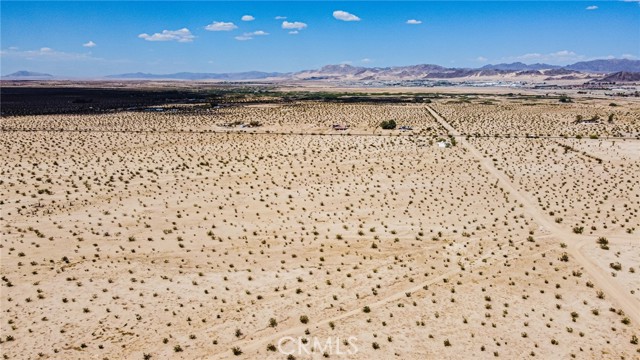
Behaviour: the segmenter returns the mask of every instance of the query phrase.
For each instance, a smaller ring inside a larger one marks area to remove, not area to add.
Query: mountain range
[[[306,70],[292,73],[267,72],[255,71],[232,73],[200,73],[184,72],[169,74],[155,74],[139,72],[104,76],[108,79],[139,80],[160,79],[181,80],[215,80],[232,81],[255,80],[352,80],[356,81],[385,80],[457,79],[461,78],[472,79],[493,78],[524,79],[528,77],[533,77],[537,80],[596,80],[606,78],[633,79],[637,77],[631,73],[640,73],[640,60],[620,59],[604,59],[579,62],[564,66],[560,66],[540,63],[532,64],[526,64],[519,62],[486,65],[479,68],[451,68],[430,64],[388,67],[360,67],[344,64],[323,66],[319,69]],[[42,79],[55,78],[51,75],[26,71],[19,71],[2,77],[2,79]],[[625,72],[625,75],[611,77],[612,73]]]
[[[640,72],[617,72],[612,74],[611,74],[599,80],[598,82],[636,82],[640,81]]]
[[[2,76],[3,80],[5,78],[30,79],[42,79],[53,78],[53,75],[44,73],[33,72],[24,70],[20,71],[18,71],[8,75],[4,76]]]
[[[621,72],[634,73],[640,72],[640,60],[618,59],[608,59],[580,62],[564,66],[559,66],[547,64],[525,64],[521,62],[485,65],[479,68],[450,68],[429,64],[407,66],[374,68],[364,67],[357,67],[346,64],[336,65],[328,65],[316,70],[307,70],[287,75],[289,78],[300,80],[408,80],[433,79],[461,79],[502,78],[515,80],[533,76],[536,80],[585,80],[598,79],[613,73]]]

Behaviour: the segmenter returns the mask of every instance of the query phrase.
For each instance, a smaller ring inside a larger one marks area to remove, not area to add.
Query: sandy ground
[[[2,355],[6,358],[107,359],[180,358],[188,359],[247,358],[309,358],[386,359],[529,358],[632,359],[640,357],[640,242],[640,140],[603,138],[639,134],[638,105],[620,100],[614,110],[607,100],[583,100],[561,106],[546,100],[532,107],[521,101],[490,96],[464,101],[437,100],[430,104],[392,105],[313,103],[232,107],[197,115],[124,112],[100,115],[57,115],[2,118],[2,156],[1,304]],[[572,122],[577,115],[597,112],[605,122],[590,129]],[[378,122],[392,118],[415,129],[407,132],[379,130]],[[262,127],[242,129],[221,124],[259,120]],[[457,134],[455,147],[439,148],[436,142]],[[342,133],[329,127],[336,123],[351,127]],[[616,112],[612,125],[605,120],[610,111]],[[528,133],[558,137],[527,138]],[[326,347],[310,350],[316,340]],[[600,247],[598,238],[605,238],[607,250]]]

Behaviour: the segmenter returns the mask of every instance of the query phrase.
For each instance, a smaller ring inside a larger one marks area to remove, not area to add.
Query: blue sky
[[[349,63],[355,66],[390,66],[428,63],[454,67],[477,67],[488,63],[511,62],[565,64],[597,58],[640,58],[640,3],[636,1],[504,1],[490,2],[480,1],[344,2],[322,1],[272,2],[268,1],[196,2],[150,1],[73,2],[67,1],[4,1],[0,3],[1,74],[7,74],[19,70],[29,70],[67,76],[98,76],[128,72],[174,73],[183,71],[198,72],[234,72],[256,70],[285,72],[316,68],[329,64]]]

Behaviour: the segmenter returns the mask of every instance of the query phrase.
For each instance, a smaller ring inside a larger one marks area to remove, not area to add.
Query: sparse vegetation
[[[388,102],[392,94],[358,94],[359,102],[340,92],[312,93],[243,84],[192,84],[203,103],[171,102],[157,106],[177,111],[109,110],[78,114],[6,114],[3,101],[2,213],[1,252],[3,310],[0,323],[4,353],[10,358],[72,358],[90,354],[95,358],[220,357],[286,357],[278,353],[278,336],[290,333],[295,340],[280,344],[288,349],[302,345],[312,349],[316,339],[340,341],[340,350],[351,349],[345,334],[357,334],[361,356],[410,358],[415,354],[437,353],[444,357],[527,354],[540,358],[554,357],[554,350],[567,348],[578,357],[628,357],[637,350],[635,314],[621,298],[633,299],[638,268],[632,246],[640,221],[640,166],[635,151],[639,126],[635,102],[617,98],[615,109],[596,94],[574,97],[574,90],[562,89],[575,101],[559,104],[557,94],[531,90],[518,94],[488,94],[432,93],[446,88],[435,87],[423,94],[401,94],[408,99],[430,98],[428,108],[424,101]],[[311,357],[337,357],[334,352],[316,347]],[[380,131],[381,123],[393,118],[398,131]],[[34,336],[52,331],[57,335],[32,341]],[[364,101],[370,97],[385,98],[385,102]],[[432,114],[442,114],[448,128]],[[96,94],[91,106],[103,105]]]

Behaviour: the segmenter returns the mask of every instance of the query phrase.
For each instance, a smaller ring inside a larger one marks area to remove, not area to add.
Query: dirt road
[[[478,159],[488,172],[497,178],[500,183],[517,201],[523,205],[523,210],[529,215],[540,225],[567,244],[567,252],[583,269],[590,277],[596,286],[618,305],[634,323],[640,324],[640,301],[636,299],[612,277],[608,275],[608,270],[600,267],[591,259],[585,256],[581,251],[582,246],[589,241],[594,241],[595,236],[586,236],[573,233],[559,226],[541,212],[526,194],[521,193],[509,180],[506,175],[496,168],[491,160],[486,158],[463,137],[459,137],[458,142],[466,148],[472,155]],[[462,135],[441,116],[429,106],[427,106],[428,111],[436,120],[454,136]],[[609,239],[611,241],[621,242],[638,241],[637,237],[616,236]]]

